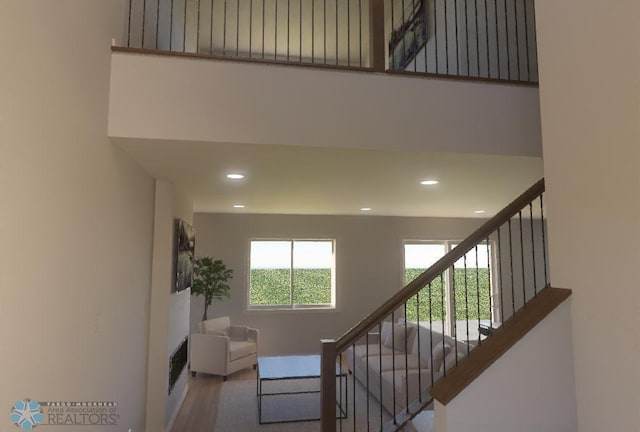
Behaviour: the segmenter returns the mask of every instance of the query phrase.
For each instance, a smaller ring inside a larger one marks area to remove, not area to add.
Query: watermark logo
[[[28,398],[16,402],[12,408],[10,417],[12,422],[19,428],[23,430],[31,430],[38,426],[117,426],[120,416],[118,412],[118,403],[114,401],[36,401]]]
[[[19,428],[23,430],[31,430],[34,428],[44,420],[44,416],[40,405],[36,400],[26,399],[17,401],[12,408],[10,417],[12,422]]]

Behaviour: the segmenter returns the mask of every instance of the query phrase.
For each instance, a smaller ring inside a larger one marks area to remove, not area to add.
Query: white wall
[[[482,432],[575,432],[577,428],[574,381],[572,370],[573,359],[572,352],[570,300],[560,305],[450,402],[445,406],[437,403],[435,408],[436,432],[467,432],[471,430]]]
[[[406,218],[397,217],[246,215],[196,213],[194,219],[197,232],[196,251],[198,256],[209,255],[223,260],[235,272],[231,285],[231,301],[213,303],[209,311],[209,317],[230,315],[233,321],[257,327],[260,331],[260,355],[319,353],[321,338],[337,338],[403,286],[403,239],[463,239],[484,221],[477,219]],[[247,312],[245,308],[248,279],[249,239],[254,238],[332,238],[336,239],[336,282],[338,311]],[[192,300],[192,329],[202,317],[203,305],[201,296]]]
[[[3,343],[0,365],[3,375],[0,387],[1,430],[15,430],[7,412],[17,400],[27,397],[42,401],[118,401],[119,421],[116,430],[144,430],[154,185],[152,179],[120,149],[112,145],[107,136],[107,124],[111,37],[119,38],[124,28],[126,1],[47,0],[0,1],[0,51],[4,54],[0,73],[0,239],[0,339]],[[68,427],[64,430],[87,430],[87,426]]]
[[[112,57],[112,72],[109,129],[109,136],[119,137],[219,142],[437,151],[532,156],[540,156],[540,133],[538,92],[536,88],[495,84],[426,79],[360,72],[352,72],[272,65],[115,53]]]
[[[638,41],[640,37],[640,3],[634,0],[603,2],[596,0],[568,0],[563,2],[544,1],[536,3],[540,62],[541,101],[544,145],[544,169],[546,178],[551,267],[553,285],[574,289],[572,309],[577,405],[580,431],[637,431],[640,423],[640,371],[637,360],[640,355],[640,337],[638,332],[640,297],[637,280],[640,236],[640,56]]]
[[[190,295],[189,289],[176,293],[172,293],[173,274],[175,266],[174,261],[174,219],[180,218],[191,224],[193,217],[193,204],[189,197],[164,180],[156,180],[153,250],[153,264],[150,306],[149,347],[146,416],[146,430],[152,432],[165,430],[174,420],[188,388],[188,375],[186,366],[169,395],[169,357],[189,333]]]

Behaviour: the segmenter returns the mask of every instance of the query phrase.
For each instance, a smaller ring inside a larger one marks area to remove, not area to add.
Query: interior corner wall
[[[146,430],[152,432],[167,430],[175,418],[188,389],[188,375],[186,366],[169,394],[169,357],[189,333],[190,289],[176,293],[172,292],[174,266],[174,219],[179,218],[191,224],[193,223],[193,204],[189,197],[176,189],[168,182],[163,180],[156,180],[153,250],[152,278],[150,304],[148,374],[147,385]]]
[[[573,289],[572,312],[577,408],[580,431],[637,431],[640,423],[640,370],[638,366],[640,347],[638,332],[640,300],[637,269],[640,258],[640,58],[638,47],[640,36],[640,2],[633,0],[606,2],[597,0],[536,1],[536,18],[538,39],[544,167],[547,189],[545,198],[548,219],[550,260],[553,286]]]
[[[63,426],[64,431],[109,430],[141,432],[144,424],[153,211],[153,179],[107,138],[111,38],[120,38],[125,28],[126,1],[53,0],[0,1],[0,49],[4,58],[0,70],[0,288],[0,339],[3,343],[0,368],[3,372],[0,388],[0,431],[17,430],[8,413],[15,402],[27,398],[39,401],[117,401],[117,426]]]
[[[229,316],[233,322],[251,326],[260,329],[259,355],[311,354],[320,352],[320,339],[338,337],[379,306],[403,286],[403,240],[462,240],[481,225],[484,219],[426,218],[372,216],[323,216],[222,214],[196,213],[194,217],[197,236],[196,255],[222,259],[227,266],[235,271],[231,284],[231,297],[230,301],[214,302],[208,312],[208,317]],[[249,277],[249,240],[257,238],[330,238],[336,241],[335,258],[337,310],[333,311],[247,311],[246,306]],[[191,327],[194,331],[203,313],[203,299],[199,296],[192,301]]]
[[[436,432],[465,432],[469,431],[488,432],[575,432],[577,427],[573,370],[570,300],[563,303],[546,317],[450,402],[445,406],[437,403],[435,407]]]

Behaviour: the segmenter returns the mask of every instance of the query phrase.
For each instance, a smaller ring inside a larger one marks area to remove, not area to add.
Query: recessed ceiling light
[[[232,208],[245,208],[245,205],[238,204],[236,204],[232,206],[234,207]]]
[[[226,175],[226,177],[229,179],[235,179],[233,180],[243,179],[245,176],[243,174],[235,173],[231,173]]]
[[[485,213],[485,210],[475,210],[474,213],[477,214],[481,214]]]
[[[425,180],[420,182],[423,185],[435,185],[439,183],[437,180]]]
[[[363,207],[359,210],[364,211],[370,211],[373,209],[369,207]]]

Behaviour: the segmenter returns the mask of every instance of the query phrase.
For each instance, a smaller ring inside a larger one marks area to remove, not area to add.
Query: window
[[[250,274],[248,304],[250,309],[335,308],[334,240],[288,240],[251,240],[250,245]]]
[[[454,271],[447,270],[442,276],[435,279],[428,288],[422,289],[418,295],[408,301],[406,315],[408,320],[426,322],[431,318],[433,328],[449,334],[456,334],[461,338],[472,340],[478,339],[478,328],[480,324],[487,325],[495,322],[497,305],[492,301],[494,279],[491,275],[491,271],[494,267],[491,243],[482,243],[468,252],[454,264]],[[456,246],[457,242],[405,241],[404,246],[404,272],[405,284],[414,279]],[[476,321],[475,325],[466,323]],[[455,314],[453,310],[455,303]]]

